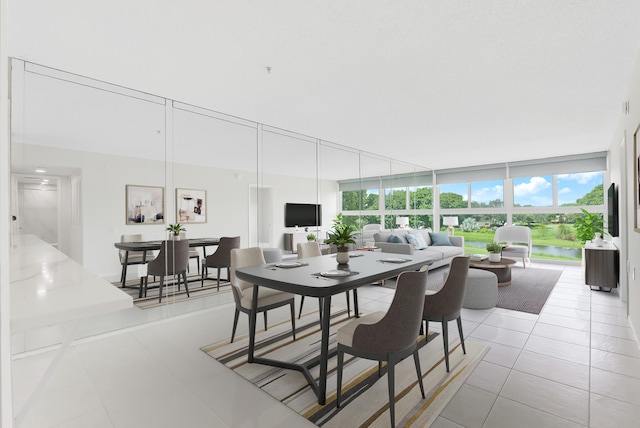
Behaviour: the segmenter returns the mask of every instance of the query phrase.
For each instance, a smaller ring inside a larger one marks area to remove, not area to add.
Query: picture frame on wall
[[[634,181],[633,185],[634,193],[634,231],[640,233],[640,152],[639,147],[640,143],[639,138],[640,140],[640,126],[639,124],[634,133],[634,153],[633,157],[634,163],[633,167],[634,171]]]
[[[207,223],[207,215],[206,192],[205,190],[192,189],[176,188],[176,209],[177,213],[176,217],[179,223]]]
[[[164,206],[165,202],[164,187],[136,185],[126,185],[126,225],[132,225],[165,224],[164,215]]]

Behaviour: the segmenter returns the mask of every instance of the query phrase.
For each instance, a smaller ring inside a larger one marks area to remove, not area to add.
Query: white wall
[[[628,114],[622,115],[617,128],[613,135],[610,147],[610,169],[611,181],[621,183],[619,199],[626,204],[626,209],[621,218],[621,239],[614,241],[621,250],[620,266],[622,295],[623,299],[628,300],[628,316],[637,341],[640,333],[640,233],[634,230],[634,214],[636,185],[634,181],[634,133],[640,126],[640,51],[638,51],[634,68],[630,77],[631,84],[626,97],[630,107]],[[626,143],[621,145],[622,140]]]

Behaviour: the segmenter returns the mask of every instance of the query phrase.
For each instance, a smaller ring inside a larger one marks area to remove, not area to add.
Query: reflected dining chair
[[[515,258],[522,258],[523,268],[526,268],[526,259],[530,259],[532,250],[532,240],[531,229],[526,226],[501,226],[496,229],[493,242],[506,244],[502,251],[502,257]]]
[[[309,242],[299,243],[297,245],[297,254],[299,259],[323,256],[318,243],[314,241]],[[354,301],[354,308],[355,316],[358,317],[358,312],[357,293],[356,289],[353,289]],[[348,316],[350,317],[350,300],[349,291],[345,292],[346,296]],[[299,311],[299,319],[300,319],[305,298],[302,294]],[[322,315],[322,302],[319,298],[319,311],[321,317]]]
[[[382,377],[382,362],[387,360],[389,403],[391,426],[395,426],[395,365],[412,354],[422,398],[425,398],[418,352],[418,338],[421,322],[424,296],[427,282],[428,266],[419,271],[403,272],[397,278],[395,294],[387,312],[376,312],[352,321],[337,331],[337,390],[336,405],[340,408],[342,392],[342,377],[344,365],[344,354],[346,353],[359,357],[378,361],[378,374]]]
[[[119,250],[119,258],[122,266],[121,277],[121,287],[124,288],[126,283],[127,267],[130,265],[143,264],[143,259],[144,251],[131,251]],[[129,234],[121,236],[120,242],[139,242],[143,240],[142,234]],[[152,251],[146,251],[145,262],[152,260],[154,256]]]
[[[222,267],[227,269],[227,279],[229,282],[231,277],[230,273],[231,259],[230,254],[232,249],[240,248],[240,236],[236,236],[234,237],[221,237],[216,251],[212,254],[206,257],[203,261],[202,267],[201,286],[203,286],[205,277],[207,277],[209,268],[217,268],[217,289],[219,292],[220,282],[220,275]]]
[[[458,256],[453,258],[450,265],[448,275],[442,288],[436,292],[432,290],[427,290],[425,294],[422,318],[426,323],[426,333],[428,334],[429,321],[441,322],[442,326],[442,334],[446,367],[446,371],[449,372],[448,326],[450,320],[457,320],[457,325],[463,353],[466,354],[462,324],[460,312],[461,312],[469,269],[469,255],[465,256]]]
[[[256,247],[250,248],[236,248],[231,250],[231,282],[234,300],[236,305],[231,340],[233,342],[236,330],[240,312],[246,313],[247,315],[251,316],[253,298],[253,284],[238,278],[235,273],[236,269],[241,267],[265,264],[262,248]],[[292,330],[293,339],[295,340],[295,319],[294,294],[289,293],[276,290],[266,287],[258,287],[258,301],[256,307],[257,312],[263,312],[264,318],[264,324],[265,332],[267,329],[267,310],[290,305]]]
[[[200,272],[200,254],[197,248],[191,248],[190,246],[189,251],[189,259],[195,258],[197,262],[197,272]],[[181,232],[180,231],[179,236],[181,240],[187,239],[187,237],[186,232]],[[189,271],[189,267],[187,267],[187,271]]]
[[[147,275],[149,275],[160,276],[159,285],[159,304],[162,300],[162,291],[164,284],[164,276],[178,275],[178,290],[180,286],[180,278],[183,278],[187,296],[189,298],[189,292],[186,273],[189,259],[189,244],[188,240],[168,240],[162,242],[158,256],[153,260],[148,263]],[[148,276],[144,280],[144,294],[146,297]]]

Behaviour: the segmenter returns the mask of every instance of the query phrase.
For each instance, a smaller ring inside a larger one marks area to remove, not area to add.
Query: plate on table
[[[403,263],[408,261],[407,259],[401,258],[386,258],[381,260],[382,262],[391,263]]]
[[[354,252],[350,252],[349,255],[350,258],[359,257],[363,256],[363,254],[361,253]]]
[[[292,268],[302,266],[302,263],[298,262],[281,262],[275,264],[276,267],[285,268]]]
[[[336,278],[345,277],[350,275],[350,271],[340,270],[333,270],[329,271],[321,272],[320,275],[324,277]]]

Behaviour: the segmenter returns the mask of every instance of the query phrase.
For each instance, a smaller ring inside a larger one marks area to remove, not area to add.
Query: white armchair
[[[494,242],[501,243],[506,243],[507,247],[503,248],[502,255],[503,257],[512,258],[522,258],[523,264],[523,268],[526,268],[526,259],[530,259],[531,255],[532,247],[531,229],[526,226],[503,226],[498,228],[497,227],[494,237]]]

